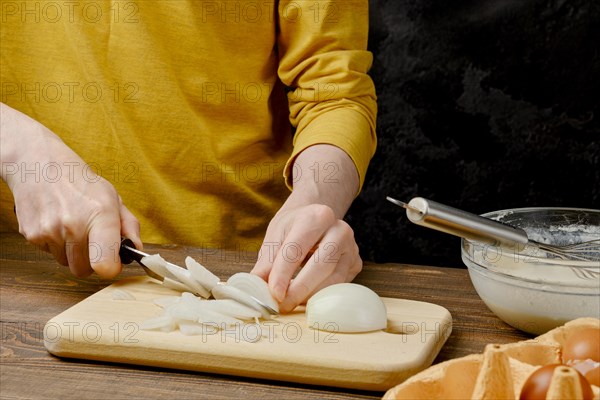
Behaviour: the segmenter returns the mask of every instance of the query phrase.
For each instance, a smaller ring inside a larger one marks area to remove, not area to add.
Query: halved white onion
[[[220,282],[220,278],[214,274],[205,267],[192,258],[188,256],[185,260],[186,267],[190,272],[192,277],[197,281],[205,288],[210,292],[214,286]]]
[[[240,272],[231,276],[227,281],[227,286],[232,286],[256,298],[264,304],[270,307],[277,312],[279,312],[278,304],[271,294],[268,284],[259,276],[245,272]]]
[[[308,326],[314,329],[344,333],[353,333],[375,331],[387,328],[387,311],[385,305],[379,296],[369,288],[353,283],[341,283],[329,286],[319,291],[308,300],[306,308],[306,314]]]

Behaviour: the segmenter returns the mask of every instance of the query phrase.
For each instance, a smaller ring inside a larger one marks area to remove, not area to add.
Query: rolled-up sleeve
[[[285,183],[291,188],[291,168],[294,158],[307,147],[317,144],[331,144],[344,150],[354,162],[360,179],[359,191],[363,184],[368,165],[376,149],[376,118],[377,108],[374,84],[367,73],[372,63],[372,54],[367,50],[368,32],[368,1],[346,0],[331,1],[280,1],[278,8],[278,51],[280,59],[278,74],[282,82],[290,89],[288,96],[291,123],[296,128],[293,151],[284,171]]]

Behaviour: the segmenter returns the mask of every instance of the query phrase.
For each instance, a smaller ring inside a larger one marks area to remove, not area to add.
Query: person
[[[368,1],[147,1],[96,1],[90,2],[2,2],[1,80],[2,90],[1,127],[2,191],[2,226],[14,226],[30,242],[48,252],[79,277],[95,272],[101,277],[113,278],[122,268],[116,255],[121,236],[131,238],[139,249],[144,242],[181,244],[216,249],[261,250],[252,272],[265,279],[284,312],[291,310],[319,289],[333,283],[351,281],[363,267],[352,229],[342,219],[363,184],[367,167],[375,151],[376,94],[368,73],[373,57],[367,49],[368,27]]]

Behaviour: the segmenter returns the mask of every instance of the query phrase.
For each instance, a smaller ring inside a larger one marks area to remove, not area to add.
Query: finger
[[[294,274],[306,258],[308,254],[308,249],[312,248],[314,244],[318,242],[322,234],[308,235],[309,234],[301,235],[300,233],[303,229],[297,226],[283,242],[277,253],[271,270],[268,277],[268,282],[271,292],[277,301],[280,302],[284,300],[291,280]]]
[[[310,297],[320,290],[324,288],[337,283],[350,282],[356,276],[358,272],[349,273],[349,271],[362,270],[362,261],[359,257],[355,258],[350,254],[346,252],[341,258],[333,273],[328,276],[313,288],[302,282],[296,282],[298,277],[294,279],[290,285],[286,299],[279,305],[280,312],[285,313],[289,312],[296,308],[299,304],[305,303]],[[311,282],[319,282],[319,278]],[[349,261],[353,259],[355,261]]]
[[[274,260],[272,269],[269,275],[268,281],[271,292],[277,301],[282,302],[286,296],[289,284],[293,275],[306,258],[309,252],[331,226],[335,224],[336,218],[331,208],[324,206],[311,206],[309,210],[309,215],[302,214],[302,220],[295,219],[289,233],[285,239]]]
[[[335,226],[330,229],[322,239],[316,252],[309,260],[291,283],[285,299],[279,306],[283,313],[291,310],[321,289],[332,284],[352,281],[362,269],[362,261],[359,254],[359,250],[354,238],[354,233],[348,224],[343,221],[338,220]]]
[[[287,225],[290,225],[290,218],[285,215],[275,217],[269,224],[265,237],[260,247],[257,260],[251,272],[261,277],[263,280],[268,281],[269,275],[272,269],[275,258],[285,238]]]
[[[140,234],[140,224],[138,220],[128,209],[121,201],[120,206],[120,213],[121,235],[133,241],[134,244],[137,249],[141,250],[143,249],[143,245]]]
[[[47,251],[51,253],[56,260],[58,262],[62,265],[65,266],[69,266],[68,261],[65,249],[65,245],[64,240],[61,244],[53,243],[48,243],[46,246]]]
[[[270,271],[271,271],[275,257],[279,250],[281,246],[282,240],[275,240],[274,235],[267,233],[259,251],[257,262],[251,271],[251,273],[255,274],[261,277],[263,280],[268,281]]]
[[[36,235],[36,237],[28,236],[33,239],[27,240],[34,245],[38,249],[46,253],[50,253],[58,263],[64,266],[68,266],[68,262],[67,257],[65,251],[65,243],[63,239],[58,235],[52,235],[51,237],[44,235]]]
[[[318,288],[323,286],[323,282],[341,282],[346,279],[347,271],[351,268],[355,258],[353,252],[355,245],[351,229],[344,223],[336,223],[335,226],[329,229],[321,241],[316,251],[309,259],[290,285],[285,299],[279,307],[285,312],[292,309],[305,300]]]
[[[91,267],[100,277],[109,279],[114,277],[121,272],[122,267],[118,253],[119,253],[121,233],[120,216],[115,212],[113,213],[102,213],[92,220],[90,225],[88,237],[90,252],[90,263]]]
[[[62,234],[62,229],[57,219],[51,218],[40,219],[33,230],[30,228],[31,224],[25,223],[21,227],[21,222],[19,225],[21,232],[30,242],[43,251],[52,254],[56,261],[64,266],[68,266],[68,261],[65,249],[65,240]]]
[[[70,271],[77,277],[85,277],[91,275],[93,271],[90,264],[88,244],[85,235],[79,235],[69,234],[65,242],[65,250]]]
[[[348,257],[348,259],[352,259],[355,261],[350,261],[344,264],[351,266],[349,269],[337,269],[328,277],[319,284],[303,301],[309,298],[317,292],[322,289],[333,284],[347,282],[351,282],[358,274],[362,269],[363,263],[361,258],[357,254],[354,258],[349,254],[345,254],[344,257]]]
[[[295,278],[291,281],[285,298],[279,305],[280,312],[285,313],[291,311],[308,297],[322,281],[331,275],[336,268],[336,264],[330,263],[325,263],[316,256],[318,250],[306,263]]]

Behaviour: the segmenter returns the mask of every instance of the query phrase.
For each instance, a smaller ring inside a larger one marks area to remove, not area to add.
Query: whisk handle
[[[467,239],[494,245],[522,248],[529,242],[527,234],[523,229],[513,227],[487,218],[419,197],[415,197],[405,206],[407,216],[411,222],[420,225]]]

